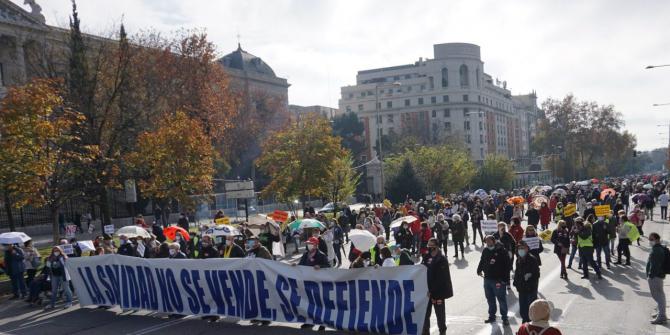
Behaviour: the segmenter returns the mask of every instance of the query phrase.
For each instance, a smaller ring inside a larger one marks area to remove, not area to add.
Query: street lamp
[[[382,135],[381,120],[382,122],[381,113],[381,106],[379,100],[379,88],[385,86],[398,87],[402,85],[401,82],[396,81],[389,85],[381,85],[377,83],[375,86],[375,100],[377,132],[378,144],[378,154],[381,165],[380,171],[380,175],[381,193],[382,197],[381,201],[385,200],[384,170],[383,156],[382,151]]]
[[[648,66],[644,68],[647,69],[651,69],[661,67],[670,67],[670,64],[665,64],[663,65],[648,65]]]

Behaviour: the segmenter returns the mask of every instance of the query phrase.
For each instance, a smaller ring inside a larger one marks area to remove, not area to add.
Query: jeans
[[[472,243],[476,245],[477,236],[477,232],[479,233],[480,241],[482,241],[482,244],[484,244],[484,239],[483,234],[481,228],[481,226],[479,225],[475,226],[474,223],[472,227],[473,235],[473,241]]]
[[[594,251],[592,247],[585,247],[580,249],[580,256],[582,267],[584,277],[588,277],[589,273],[588,270],[590,265],[593,267],[597,275],[601,276],[600,268],[594,260],[593,255],[593,251]]]
[[[20,295],[24,296],[27,294],[27,290],[24,279],[24,272],[19,272],[21,273],[11,274],[10,277],[12,289],[14,296],[18,296]]]
[[[460,247],[462,257],[464,257],[464,246],[463,241],[458,241],[460,242],[454,242],[455,258],[458,258],[458,248]]]
[[[518,302],[519,302],[520,315],[523,323],[530,322],[529,313],[529,307],[531,303],[537,300],[537,291],[533,292],[519,292]]]
[[[500,307],[500,311],[502,320],[507,320],[508,308],[506,298],[506,285],[502,281],[498,281],[493,279],[488,279],[484,278],[484,285],[485,295],[487,300],[488,306],[488,312],[490,320],[495,320],[497,308],[496,303],[496,299]]]
[[[569,256],[568,267],[570,268],[572,264],[576,253],[578,248],[577,247],[576,245],[572,245],[571,247],[570,258]],[[582,265],[582,261],[581,256],[580,254],[580,259],[579,264],[580,266]]]
[[[612,256],[614,255],[615,247],[615,243],[616,239],[610,239],[609,242],[609,246],[610,252]]]
[[[338,266],[342,264],[341,245],[338,243],[333,243],[334,252],[335,254]]]
[[[663,278],[653,277],[655,278],[648,278],[648,282],[650,290],[651,295],[654,300],[657,304],[658,313],[657,320],[662,320],[666,319],[666,300],[664,291],[663,286]]]
[[[601,252],[604,252],[607,267],[611,266],[610,265],[611,260],[610,255],[609,243],[605,243],[603,246],[599,245],[595,247],[596,249],[596,257],[598,265],[600,268],[602,266],[601,257]]]
[[[64,276],[51,276],[51,284],[52,288],[51,301],[51,307],[55,307],[55,302],[58,295],[59,286],[63,285],[63,290],[66,298],[66,302],[69,306],[72,302],[72,293],[69,285],[67,281]]]
[[[667,206],[662,206],[660,207],[661,215],[661,219],[663,220],[667,220]]]
[[[447,328],[446,323],[445,300],[435,300],[435,303],[429,302],[427,310],[424,324],[422,334],[430,334],[430,321],[432,309],[435,309],[436,316],[437,320],[438,330],[445,333]]]
[[[617,263],[621,264],[622,260],[622,252],[626,257],[626,264],[630,264],[630,251],[629,246],[631,242],[629,239],[619,239],[619,243],[617,247],[618,257]]]

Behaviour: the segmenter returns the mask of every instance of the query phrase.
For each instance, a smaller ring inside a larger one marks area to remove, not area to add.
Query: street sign
[[[227,191],[226,194],[226,198],[231,199],[243,199],[254,198],[255,194],[253,189],[249,189],[251,190],[243,190]]]
[[[254,188],[254,182],[252,181],[226,181],[224,186],[226,191],[226,192],[244,190],[253,190]]]

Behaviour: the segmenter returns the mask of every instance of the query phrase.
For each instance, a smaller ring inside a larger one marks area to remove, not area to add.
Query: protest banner
[[[492,234],[498,231],[497,226],[498,222],[495,220],[482,220],[481,223],[481,227],[484,234]]]
[[[67,255],[73,255],[74,253],[74,249],[72,244],[65,244],[67,245],[63,245],[59,246],[62,248],[64,254]]]
[[[146,248],[144,245],[144,244],[139,243],[137,246],[137,252],[140,257],[144,257]]]
[[[114,234],[115,230],[115,229],[114,225],[105,225],[104,228],[104,233],[107,234],[111,235]]]
[[[65,228],[65,234],[66,238],[73,238],[76,236],[77,226],[75,225],[67,225]]]
[[[215,220],[215,223],[218,225],[223,225],[221,224],[228,225],[230,224],[230,221],[228,217],[222,217],[224,218],[219,218]]]
[[[288,218],[288,212],[277,210],[276,210],[272,213],[272,217],[275,221],[285,223]]]
[[[609,217],[610,213],[610,205],[601,205],[599,206],[595,206],[594,208],[596,217]]]
[[[540,237],[535,236],[533,237],[526,237],[522,239],[528,246],[529,250],[532,250],[539,249],[541,241]]]
[[[95,251],[95,247],[93,241],[91,240],[86,240],[84,241],[78,241],[77,244],[80,248],[82,252],[90,251],[93,252]]]
[[[246,319],[315,324],[343,330],[392,334],[419,334],[422,330],[428,301],[427,271],[424,265],[355,269],[324,269],[316,270],[311,267],[295,266],[263,259],[210,259],[196,260],[148,259],[109,254],[93,257],[69,258],[66,266],[82,306],[119,306],[125,309],[141,309],[163,313],[200,316],[215,315]]]
[[[569,204],[565,206],[564,211],[564,217],[568,217],[574,215],[576,212],[576,205],[574,204]]]

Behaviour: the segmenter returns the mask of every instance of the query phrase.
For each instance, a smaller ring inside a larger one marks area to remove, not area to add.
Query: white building
[[[292,119],[300,119],[308,114],[317,114],[327,119],[331,120],[336,117],[340,115],[339,109],[335,108],[317,105],[309,106],[289,105],[289,114]]]
[[[485,72],[479,46],[466,43],[434,44],[434,59],[420,59],[413,64],[358,71],[356,85],[341,87],[340,110],[344,112],[352,111],[358,114],[365,127],[367,154],[359,159],[364,161],[378,155],[375,150],[378,140],[378,128],[384,136],[391,133],[413,135],[426,143],[436,143],[450,138],[462,141],[475,161],[480,162],[489,154],[496,153],[517,160],[530,156],[529,144],[537,114],[536,97],[534,93],[518,97],[513,97],[505,82],[494,78]]]

